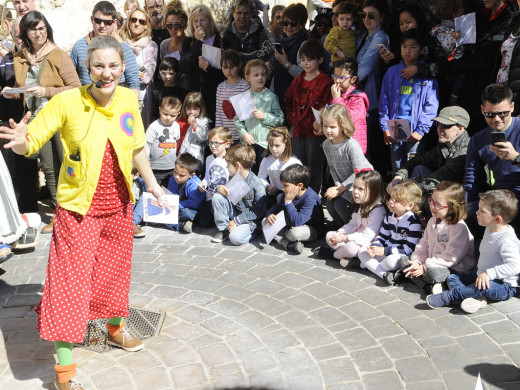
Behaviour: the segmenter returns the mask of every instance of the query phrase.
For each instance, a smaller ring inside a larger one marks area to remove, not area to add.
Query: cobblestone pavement
[[[193,234],[183,235],[159,228],[145,227],[148,232],[147,238],[135,240],[130,305],[166,312],[166,317],[159,336],[146,340],[144,350],[132,354],[117,349],[102,354],[75,347],[73,352],[79,375],[86,389],[218,389],[255,386],[267,389],[315,390],[364,389],[474,389],[478,370],[489,389],[520,389],[520,300],[516,297],[507,302],[493,304],[472,315],[465,315],[457,308],[428,309],[415,286],[386,287],[383,282],[360,270],[343,270],[338,263],[314,258],[308,246],[302,255],[291,255],[274,246],[268,246],[260,240],[239,248],[225,244],[212,244],[210,239],[215,230],[196,230]],[[54,377],[53,343],[40,340],[35,329],[36,319],[32,310],[40,298],[50,239],[42,235],[36,251],[14,257],[1,266],[5,272],[0,278],[0,329],[3,335],[0,341],[0,389],[33,389],[50,388]]]

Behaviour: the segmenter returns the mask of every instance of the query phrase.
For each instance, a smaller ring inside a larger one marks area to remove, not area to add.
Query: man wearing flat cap
[[[441,110],[435,120],[437,125],[438,141],[438,145],[424,153],[418,155],[404,163],[396,173],[388,188],[400,181],[410,179],[414,180],[426,192],[431,194],[439,182],[444,181],[452,181],[462,183],[464,175],[467,148],[470,138],[466,130],[470,120],[469,115],[464,109],[458,106],[450,106]]]

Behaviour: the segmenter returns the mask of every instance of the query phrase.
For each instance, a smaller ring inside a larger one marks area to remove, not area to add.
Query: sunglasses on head
[[[375,13],[371,12],[368,13],[362,12],[359,15],[359,17],[362,19],[368,18],[369,20],[373,20],[375,19],[377,15]]]
[[[147,25],[147,21],[144,19],[139,19],[135,17],[131,17],[130,19],[130,23],[134,24],[138,22],[141,26],[145,26]]]
[[[165,27],[169,30],[180,30],[184,28],[183,24],[177,23],[167,23]]]
[[[498,116],[502,119],[508,116],[511,112],[512,111],[503,111],[501,112],[483,112],[483,115],[486,117],[484,118],[492,119],[496,117],[494,116]]]
[[[108,20],[104,19],[96,18],[98,17],[93,17],[94,22],[99,25],[103,24],[102,23],[106,26],[111,26],[115,21],[115,19]]]
[[[294,21],[283,21],[282,24],[286,27],[290,25],[290,26],[294,28],[295,27],[297,27],[298,23]]]

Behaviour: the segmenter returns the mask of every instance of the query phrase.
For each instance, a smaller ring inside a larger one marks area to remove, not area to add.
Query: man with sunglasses
[[[466,159],[467,148],[470,138],[466,130],[470,121],[470,117],[466,110],[458,106],[450,106],[443,108],[435,118],[438,136],[438,145],[424,153],[418,154],[413,158],[404,163],[396,173],[392,181],[388,186],[388,189],[400,181],[410,178],[414,180],[421,188],[425,192],[431,194],[440,181],[450,181],[462,183]]]
[[[124,73],[121,77],[121,83],[134,91],[137,97],[139,97],[140,85],[136,60],[132,50],[128,44],[122,41],[117,33],[116,10],[113,4],[107,1],[100,1],[93,8],[91,19],[93,30],[74,44],[70,55],[80,79],[82,85],[86,85],[92,83],[90,75],[90,70],[87,64],[87,49],[88,45],[93,38],[104,35],[111,35],[120,41],[124,51],[125,63],[125,68]]]
[[[514,105],[512,101],[512,91],[507,85],[499,84],[490,84],[483,91],[481,97],[482,104],[481,109],[488,127],[473,135],[468,146],[464,180],[464,186],[467,194],[468,210],[468,226],[476,238],[481,237],[484,229],[479,229],[476,223],[475,213],[478,208],[479,192],[484,192],[488,177],[486,168],[492,173],[494,181],[494,189],[504,189],[512,191],[519,200],[520,196],[520,119],[512,116]],[[520,217],[518,216],[510,224],[514,227],[516,234],[520,234]],[[502,135],[506,142],[492,141]]]

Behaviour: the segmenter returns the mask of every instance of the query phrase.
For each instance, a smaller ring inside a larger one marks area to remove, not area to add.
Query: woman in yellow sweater
[[[144,179],[150,192],[158,198],[164,193],[154,177],[144,150],[145,137],[137,99],[131,90],[117,86],[124,70],[123,51],[118,41],[109,36],[101,36],[92,40],[87,50],[87,65],[94,83],[57,94],[28,125],[30,112],[17,124],[11,120],[11,128],[0,127],[0,137],[9,141],[5,146],[20,154],[29,155],[37,151],[60,129],[64,157],[59,176],[54,228],[42,301],[37,308],[40,337],[55,342],[59,362],[55,367],[57,374],[55,385],[58,390],[83,389],[76,378],[76,366],[72,360],[72,342],[82,342],[88,321],[98,318],[109,318],[108,331],[108,342],[129,351],[137,351],[143,348],[141,341],[131,337],[124,327],[123,318],[128,316],[128,297],[133,239],[131,178],[132,160]]]

